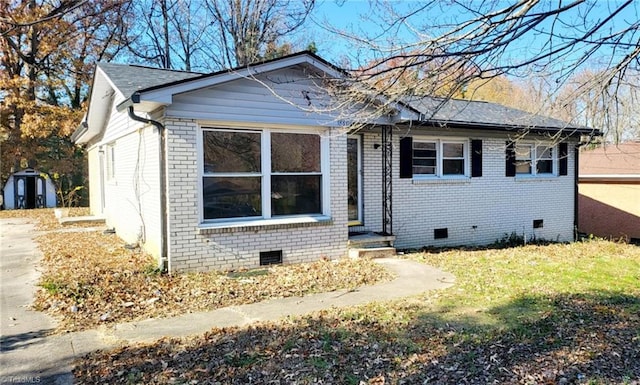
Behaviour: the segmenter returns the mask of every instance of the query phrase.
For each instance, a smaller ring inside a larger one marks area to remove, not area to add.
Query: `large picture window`
[[[321,137],[316,134],[278,132],[267,130],[256,131],[206,128],[202,131],[203,165],[202,176],[203,216],[204,220],[268,218],[297,215],[313,215],[322,213],[322,200]]]
[[[463,141],[433,140],[421,140],[414,137],[413,144],[413,176],[447,177],[466,176],[467,172],[468,155],[467,142]]]

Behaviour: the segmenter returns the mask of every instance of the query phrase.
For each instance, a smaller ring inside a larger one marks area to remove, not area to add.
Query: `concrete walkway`
[[[271,300],[254,304],[234,306],[206,312],[193,313],[166,319],[155,319],[114,325],[114,327],[52,336],[47,335],[55,326],[55,321],[44,314],[28,309],[34,298],[38,276],[37,268],[41,255],[32,239],[37,235],[32,224],[23,219],[0,219],[0,287],[1,291],[0,324],[0,384],[11,383],[69,384],[73,382],[71,371],[74,359],[92,351],[111,348],[135,342],[151,342],[166,336],[177,337],[204,333],[215,327],[241,326],[261,321],[273,321],[289,316],[297,316],[332,307],[347,307],[375,301],[385,301],[419,294],[429,290],[446,288],[453,284],[455,278],[450,274],[417,262],[397,259],[375,259],[398,276],[393,281],[371,286],[360,287],[354,290],[343,290],[306,296]]]

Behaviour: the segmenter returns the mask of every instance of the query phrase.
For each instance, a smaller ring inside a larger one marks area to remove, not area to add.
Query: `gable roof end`
[[[92,83],[89,100],[89,107],[84,119],[72,136],[74,141],[80,144],[87,143],[103,130],[114,101],[119,102],[116,107],[118,111],[123,111],[130,106],[135,106],[136,110],[149,112],[161,106],[171,104],[173,95],[203,88],[244,77],[251,77],[261,73],[282,69],[297,65],[305,65],[317,73],[330,77],[340,78],[347,75],[344,71],[311,52],[305,51],[282,57],[249,65],[207,74],[154,68],[134,65],[101,62],[97,64]]]
[[[340,78],[346,76],[345,72],[316,55],[307,51],[298,53],[270,60],[207,74],[201,74],[197,76],[161,83],[144,88],[140,87],[123,102],[116,107],[121,111],[134,104],[139,105],[136,109],[148,111],[161,105],[171,104],[173,95],[213,86],[222,83],[240,78],[250,78],[259,74],[278,70],[299,65],[304,65],[331,78]]]

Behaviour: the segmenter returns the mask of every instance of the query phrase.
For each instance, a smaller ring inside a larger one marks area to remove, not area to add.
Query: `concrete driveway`
[[[38,265],[42,256],[33,239],[38,235],[33,224],[24,219],[0,219],[0,370],[0,383],[27,383],[54,384],[71,383],[68,361],[64,359],[60,360],[63,352],[59,352],[46,337],[55,327],[55,320],[42,313],[31,309],[39,278]]]

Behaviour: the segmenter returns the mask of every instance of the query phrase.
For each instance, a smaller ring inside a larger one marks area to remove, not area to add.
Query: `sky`
[[[316,42],[319,55],[339,65],[345,57],[365,59],[376,55],[368,45],[359,44],[328,31],[327,26],[346,31],[352,36],[365,37],[377,37],[379,42],[384,45],[401,41],[414,42],[420,34],[437,35],[445,30],[437,30],[427,25],[442,25],[447,24],[451,27],[458,25],[460,21],[470,16],[461,7],[453,5],[451,1],[440,1],[438,6],[409,19],[409,24],[393,26],[385,36],[383,17],[391,15],[379,2],[366,0],[319,0],[306,28],[301,32],[302,38]],[[586,28],[581,22],[584,18],[585,11],[589,10],[587,21],[594,22],[604,20],[618,6],[627,0],[594,0],[586,3],[563,15],[553,28],[566,34],[580,31]],[[507,52],[507,57],[516,60],[541,49],[549,49],[548,40],[543,33],[534,31],[523,38]],[[603,33],[609,33],[623,27],[639,22],[638,2],[634,0],[625,10],[608,23],[612,28],[603,30]],[[396,0],[390,2],[403,13],[424,4],[424,1]],[[608,59],[613,51],[608,47],[593,58],[589,66],[605,66],[609,63]],[[576,60],[582,51],[575,49],[566,60]],[[490,1],[473,0],[472,5],[477,7]],[[640,39],[638,35],[630,35],[632,43],[636,44]],[[560,1],[542,0],[543,4],[556,4]],[[544,28],[551,28],[551,22],[543,23]],[[510,2],[498,0],[502,7]],[[562,1],[565,5],[571,1]]]

